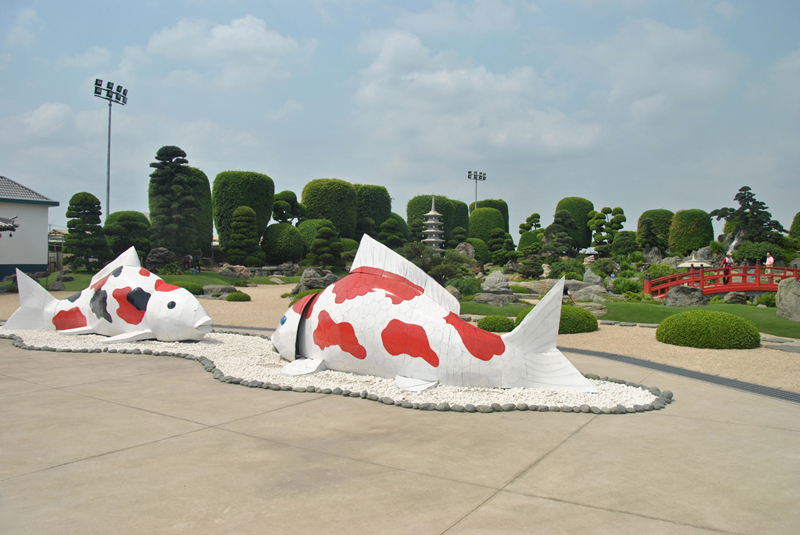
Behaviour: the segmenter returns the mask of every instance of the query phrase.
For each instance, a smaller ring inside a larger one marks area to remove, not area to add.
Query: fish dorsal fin
[[[91,278],[91,284],[94,284],[111,273],[116,269],[124,266],[141,267],[139,258],[134,247],[132,246],[107,265],[94,276]]]
[[[460,305],[457,299],[421,269],[409,261],[374,239],[365,234],[362,239],[352,265],[351,271],[361,267],[368,267],[380,269],[402,277],[414,284],[423,288],[425,294],[450,312],[460,314]]]

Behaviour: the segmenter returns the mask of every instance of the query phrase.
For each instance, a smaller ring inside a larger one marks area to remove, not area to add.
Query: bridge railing
[[[702,288],[704,294],[721,293],[731,291],[776,291],[780,280],[791,277],[800,278],[800,269],[794,268],[765,267],[760,265],[755,266],[740,266],[731,268],[729,274],[725,275],[722,268],[701,269],[697,268],[691,268],[686,272],[653,279],[645,275],[644,286],[644,292],[658,298],[663,298],[673,286],[686,286]]]

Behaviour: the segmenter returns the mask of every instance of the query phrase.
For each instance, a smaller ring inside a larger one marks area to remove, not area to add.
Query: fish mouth
[[[210,317],[206,316],[206,317],[200,319],[194,326],[195,329],[205,334],[211,333],[214,321]]]

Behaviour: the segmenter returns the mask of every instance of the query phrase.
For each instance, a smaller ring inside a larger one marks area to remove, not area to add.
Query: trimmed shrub
[[[193,282],[175,282],[174,285],[185,289],[194,295],[203,295],[203,285]]]
[[[656,331],[656,339],[661,342],[673,345],[688,347],[716,349],[749,349],[759,347],[760,343],[760,335],[758,330],[750,321],[735,315],[723,312],[706,310],[692,310],[670,316],[663,320]]]
[[[672,275],[685,272],[685,269],[676,269],[666,265],[654,264],[649,267],[645,272],[645,273],[650,275],[651,279],[655,279]]]
[[[620,294],[625,294],[629,292],[636,293],[644,291],[643,282],[637,278],[629,278],[621,276],[615,278],[613,282],[613,288],[615,293]]]
[[[660,248],[663,252],[669,245],[669,236],[674,214],[672,211],[664,209],[652,209],[642,213],[637,223],[637,233],[642,231],[642,222],[646,219],[651,219],[653,227],[652,229],[655,234],[655,243],[651,244]]]
[[[470,211],[467,203],[458,200],[450,199],[454,209],[453,216],[453,228],[460,227],[466,230],[469,228],[469,213]]]
[[[749,241],[740,244],[733,253],[737,264],[746,260],[754,262],[759,261],[763,263],[766,261],[766,255],[769,251],[777,261],[783,259],[783,250],[773,244],[766,242],[755,243]]]
[[[307,254],[310,250],[317,233],[317,230],[322,226],[334,227],[332,222],[326,219],[308,219],[301,222],[297,227],[301,237],[304,246],[304,250]]]
[[[353,251],[357,251],[359,246],[359,242],[355,240],[347,238],[341,238],[340,242],[343,248],[343,252]]]
[[[523,251],[527,247],[534,247],[534,248],[538,245],[539,250],[541,250],[542,240],[544,235],[542,230],[536,231],[526,231],[522,233],[519,240],[518,251]]]
[[[244,302],[251,301],[250,295],[240,291],[230,293],[226,296],[225,300],[231,302]]]
[[[109,257],[109,252],[103,229],[100,225],[101,206],[98,198],[87,192],[79,192],[71,197],[66,215],[71,219],[67,223],[69,232],[65,237],[64,252],[72,256],[64,258],[64,263],[71,265],[74,270],[85,266],[91,271],[99,270]]]
[[[581,281],[586,268],[580,260],[576,259],[560,259],[550,264],[551,271],[547,278],[554,279],[558,279],[570,272],[580,274],[581,276]]]
[[[598,323],[596,318],[589,311],[579,307],[566,305],[568,306],[562,306],[559,327],[559,334],[570,334],[586,332],[592,332],[598,330]],[[532,306],[524,308],[520,311],[516,318],[515,326],[520,325],[523,319],[536,307]]]
[[[789,232],[789,236],[796,239],[800,239],[800,211],[794,216]]]
[[[290,306],[294,304],[305,296],[321,292],[325,289],[323,288],[319,289],[310,289],[293,295],[291,294],[287,295],[292,298],[290,304]]]
[[[438,195],[433,196],[429,195],[418,195],[411,199],[407,205],[407,220],[410,224],[417,220],[424,222],[425,220],[424,214],[430,212],[431,208],[432,197],[435,197],[435,208],[438,213],[442,214],[441,220],[444,233],[443,239],[447,242],[451,237],[451,233],[454,226],[454,206],[450,199],[444,196]],[[412,240],[417,239],[412,236]]]
[[[571,215],[573,220],[576,224],[578,230],[569,230],[570,237],[572,238],[573,246],[580,250],[589,247],[592,242],[592,233],[588,226],[588,222],[590,218],[588,214],[594,210],[593,203],[585,198],[577,197],[567,197],[558,202],[555,212],[562,210],[567,210]]]
[[[537,279],[543,275],[543,263],[545,263],[545,259],[539,256],[535,256],[530,259],[520,261],[520,267],[518,271],[525,279]]]
[[[341,264],[341,255],[343,247],[336,231],[332,225],[322,224],[318,229],[307,258],[318,263],[323,269],[330,264],[332,266]]]
[[[470,276],[465,277],[459,277],[450,279],[445,282],[444,286],[454,286],[461,294],[464,297],[480,293],[482,289],[480,281]]]
[[[146,216],[140,212],[134,211],[119,211],[108,215],[104,223],[104,234],[113,259],[132,246],[136,248],[137,254],[141,257],[145,257],[150,250],[150,223]]]
[[[756,305],[764,305],[770,308],[776,307],[776,294],[772,292],[768,292],[759,296],[756,300]]]
[[[266,229],[271,217],[274,201],[274,184],[271,178],[267,175],[254,172],[240,171],[225,171],[218,174],[213,182],[212,199],[215,226],[217,230],[221,249],[225,252],[228,246],[228,240],[231,233],[231,224],[234,211],[241,206],[248,206],[256,212],[256,231],[260,239]]]
[[[706,246],[713,238],[713,228],[710,216],[707,212],[699,209],[691,209],[689,210],[679,210],[673,217],[669,235],[669,246],[675,251],[683,255]]]
[[[192,167],[187,167],[187,170],[190,174],[192,178],[190,185],[191,193],[198,202],[199,205],[192,218],[194,228],[197,230],[192,253],[200,251],[203,256],[211,256],[212,243],[213,239],[213,207],[210,183],[208,177],[202,170]]]
[[[630,231],[619,231],[614,237],[611,247],[612,254],[617,255],[627,255],[637,250],[638,246],[636,239],[636,232]]]
[[[195,197],[195,190],[198,180],[187,164],[186,153],[177,146],[162,146],[154,157],[157,161],[150,164],[151,168],[155,169],[150,176],[148,195],[151,229],[151,247],[164,247],[175,253],[180,257],[188,253],[195,253],[198,231],[195,226],[197,214],[200,207],[200,200]]]
[[[371,218],[377,228],[380,225],[390,217],[391,213],[391,197],[388,191],[384,186],[360,184],[354,184],[356,195],[356,203],[357,219],[366,218]]]
[[[349,182],[333,178],[319,178],[311,181],[304,186],[302,194],[302,203],[306,208],[308,219],[326,219],[331,222],[342,238],[351,238],[355,236],[357,220],[357,199],[356,188]]]
[[[184,273],[180,268],[178,264],[174,262],[167,264],[161,268],[157,270],[156,274],[160,276],[171,275],[183,275]]]
[[[304,246],[302,238],[298,228],[289,223],[277,223],[267,227],[261,245],[263,251],[265,255],[265,261],[270,264],[281,264],[288,261],[297,262],[302,259],[304,252]]]
[[[498,210],[494,208],[487,207],[485,208],[478,208],[472,211],[469,220],[469,235],[473,238],[479,239],[488,244],[491,239],[491,232],[496,228],[504,228],[505,224],[502,213]]]
[[[493,315],[482,317],[477,323],[477,327],[483,330],[491,332],[509,332],[513,330],[515,325],[513,320],[505,316]]]
[[[407,241],[409,238],[409,228],[407,223],[405,219],[400,215],[393,212],[390,214],[390,218],[394,219],[398,222],[399,226],[398,228],[402,231],[403,236]]]
[[[246,205],[236,209],[233,214],[226,258],[232,264],[250,266],[260,266],[265,264],[265,256],[259,245],[259,234],[256,229],[256,214],[254,210]]]
[[[488,247],[484,241],[478,238],[469,238],[465,241],[470,244],[474,247],[475,251],[475,259],[480,262],[487,263],[491,261],[491,255]]]
[[[285,190],[275,194],[274,199],[272,219],[278,222],[285,223],[291,222],[294,219],[299,219],[302,215],[296,195],[292,190]]]
[[[494,208],[501,212],[504,222],[504,226],[500,227],[507,233],[509,232],[509,210],[506,201],[499,199],[486,199],[477,201],[477,208]],[[470,204],[470,212],[476,208],[475,204],[474,202]]]
[[[395,249],[403,246],[407,241],[399,222],[394,217],[390,217],[380,225],[381,232],[378,235],[378,240],[383,244],[392,249]]]

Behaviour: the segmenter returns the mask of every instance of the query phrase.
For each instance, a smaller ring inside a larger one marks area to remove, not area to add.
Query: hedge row
[[[339,232],[340,237],[351,238],[355,236],[357,217],[357,197],[356,188],[349,182],[333,178],[319,178],[311,181],[304,186],[302,194],[302,203],[305,207],[308,219],[328,219]]]

